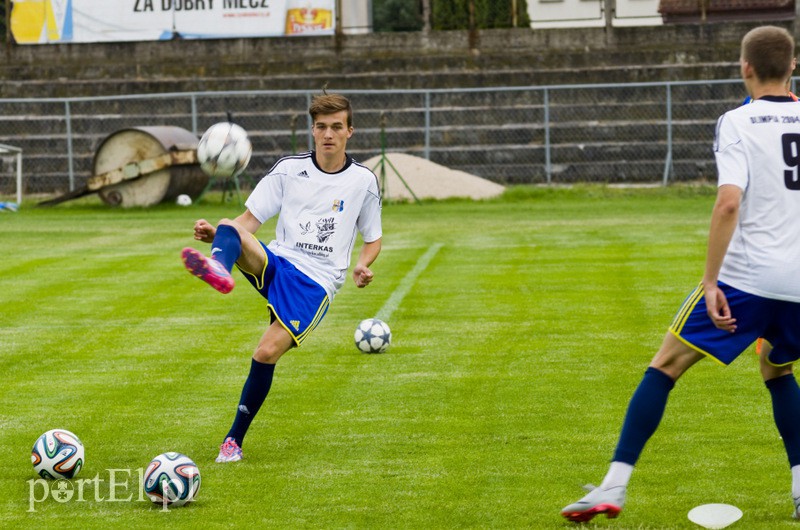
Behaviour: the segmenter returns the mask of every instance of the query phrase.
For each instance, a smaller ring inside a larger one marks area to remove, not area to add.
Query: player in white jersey
[[[367,168],[356,163],[345,151],[348,139],[353,135],[352,109],[349,101],[341,95],[325,94],[314,98],[309,109],[313,122],[314,152],[281,158],[258,184],[246,202],[246,210],[234,220],[224,219],[215,227],[202,218],[194,226],[194,239],[212,244],[211,256],[207,257],[193,248],[185,248],[181,255],[187,269],[224,294],[235,286],[231,271],[234,264],[267,301],[270,322],[255,350],[234,421],[220,448],[217,463],[242,460],[242,439],[269,392],[276,362],[290,349],[299,345],[323,318],[334,295],[344,284],[357,234],[361,234],[364,242],[353,270],[354,284],[361,289],[374,280],[370,267],[380,252],[382,235],[380,192],[376,176]],[[278,215],[275,239],[266,245],[253,235],[264,222]]]
[[[380,226],[380,210],[376,207],[379,190],[375,174],[349,157],[341,170],[333,174],[326,173],[318,167],[313,152],[282,158],[269,172],[269,178],[262,179],[246,202],[246,207],[261,223],[279,213],[275,239],[267,246],[272,252],[291,261],[298,269],[324,287],[331,299],[343,284],[355,241],[355,231],[368,232],[374,226]]]
[[[610,519],[621,513],[631,473],[647,441],[656,432],[675,381],[697,362],[707,357],[725,366],[730,363],[761,336],[773,345],[772,351],[759,357],[761,374],[771,395],[775,422],[784,444],[791,470],[795,518],[800,514],[800,391],[791,367],[800,356],[800,225],[795,221],[800,213],[800,107],[786,93],[786,84],[794,66],[794,39],[784,28],[763,25],[747,33],[742,40],[740,63],[743,81],[754,102],[730,111],[719,118],[714,145],[718,171],[718,194],[711,218],[705,272],[700,284],[684,301],[630,401],[613,458],[603,482],[578,501],[563,508],[561,514],[572,521],[585,522],[604,512]]]
[[[772,348],[770,344],[761,337],[759,337],[756,342],[756,346],[755,351],[756,355],[762,355],[762,352],[767,355],[768,355]],[[791,90],[791,77],[787,82],[786,87],[787,95],[797,102],[798,98]],[[742,104],[747,104],[753,102],[753,100],[748,94]],[[796,69],[796,59],[794,60],[792,70]]]

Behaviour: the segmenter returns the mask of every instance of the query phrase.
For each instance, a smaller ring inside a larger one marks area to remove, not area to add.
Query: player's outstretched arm
[[[194,239],[202,242],[211,243],[213,239],[216,232],[216,228],[205,219],[200,219],[195,222],[194,229]]]
[[[216,233],[216,227],[204,219],[200,219],[195,222],[194,229],[194,239],[200,241],[208,243],[212,243]],[[262,224],[249,210],[244,210],[246,211],[232,221],[236,225],[237,229],[242,229],[252,234],[254,234]],[[231,221],[223,220],[229,224]]]
[[[361,288],[365,287],[372,282],[374,276],[369,267],[375,260],[380,252],[381,248],[381,239],[368,243],[364,243],[360,252],[358,260],[353,270],[353,280],[357,287]]]

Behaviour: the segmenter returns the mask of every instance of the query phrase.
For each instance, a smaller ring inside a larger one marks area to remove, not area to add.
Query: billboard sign
[[[167,40],[175,38],[204,39],[283,36],[292,35],[325,35],[334,33],[334,0],[15,0],[12,5],[10,30],[16,43],[23,44]]]

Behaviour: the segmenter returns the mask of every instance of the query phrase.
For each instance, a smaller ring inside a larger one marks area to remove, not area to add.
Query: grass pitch
[[[89,200],[42,210],[28,205],[15,214],[0,214],[4,258],[0,263],[0,447],[6,459],[0,470],[0,527],[174,528],[572,528],[558,515],[561,508],[583,495],[582,484],[601,481],[614,447],[627,402],[680,303],[701,278],[714,189],[682,187],[638,190],[583,187],[568,190],[513,188],[500,200],[385,205],[383,252],[374,266],[375,283],[358,291],[349,279],[321,325],[302,346],[279,361],[272,391],[244,441],[244,461],[223,466],[212,462],[231,422],[252,351],[266,323],[265,304],[237,272],[238,288],[223,297],[185,272],[178,257],[182,246],[208,247],[191,239],[193,220],[236,216],[241,207],[208,199],[188,208],[166,205],[147,209],[117,210]],[[646,449],[629,488],[627,506],[618,520],[596,519],[588,528],[696,528],[685,516],[695,505],[716,502],[734,503],[745,512],[738,528],[792,528],[789,470],[753,353],[748,352],[728,368],[701,362],[676,385],[661,427]],[[78,478],[97,479],[64,503],[36,484],[28,453],[39,434],[56,426],[75,432],[86,445],[86,465]],[[141,498],[138,472],[165,450],[186,453],[198,464],[203,481],[196,503],[167,512]],[[383,355],[361,355],[351,342],[356,323],[379,312],[397,291],[405,294],[391,308],[392,348]],[[403,280],[433,246],[439,248],[410,286]],[[274,224],[266,224],[259,236],[271,240]]]

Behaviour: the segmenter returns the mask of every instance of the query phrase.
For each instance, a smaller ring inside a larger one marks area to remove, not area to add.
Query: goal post
[[[4,144],[0,144],[0,156],[8,154],[15,155],[16,163],[16,201],[18,205],[22,203],[22,156],[23,150],[20,148]]]

